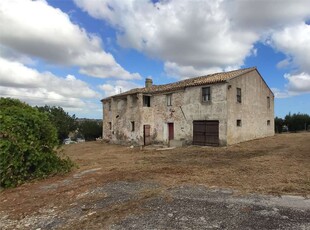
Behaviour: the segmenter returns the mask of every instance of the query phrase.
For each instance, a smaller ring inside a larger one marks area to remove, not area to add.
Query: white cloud
[[[277,63],[277,68],[282,69],[282,68],[286,68],[290,66],[291,66],[292,62],[292,60],[288,58],[284,59]]]
[[[273,91],[276,98],[286,98],[298,95],[305,93],[310,93],[310,74],[303,72],[299,74],[286,74],[285,73],[284,78],[288,81],[283,90],[281,90],[277,88],[272,88],[272,92]]]
[[[305,71],[310,74],[310,26],[304,23],[300,23],[295,25],[288,27],[274,33],[271,38],[272,40],[272,45],[278,50],[286,54],[291,61],[297,66],[299,67],[301,71]]]
[[[137,79],[141,78],[139,74],[132,74],[122,68],[115,60],[113,56],[102,49],[101,39],[97,36],[89,34],[83,29],[71,22],[69,16],[61,11],[50,6],[43,0],[36,1],[24,0],[11,0],[9,1],[0,1],[0,44],[17,52],[28,55],[32,57],[39,57],[47,62],[62,65],[79,66],[82,73],[95,77],[108,78],[133,79]]]
[[[291,96],[287,90],[281,90],[277,88],[271,88],[271,89],[274,94],[275,98],[281,98],[279,99],[283,98],[287,98]]]
[[[288,80],[287,89],[290,91],[297,93],[310,93],[310,74],[303,72],[299,74],[292,74],[294,75],[289,74],[285,74],[284,77]]]
[[[76,4],[95,18],[99,18],[107,21],[118,30],[118,43],[125,47],[130,47],[147,54],[152,57],[160,58],[168,63],[175,63],[179,68],[182,73],[186,68],[193,71],[187,71],[191,76],[200,70],[199,69],[211,70],[216,69],[223,69],[229,66],[241,66],[245,58],[250,55],[253,49],[253,43],[259,39],[258,35],[250,31],[231,29],[231,23],[224,10],[222,1],[162,1],[154,4],[150,1],[117,1],[95,0],[91,1],[83,0],[75,0]]]
[[[260,33],[264,33],[267,31],[280,29],[287,26],[306,20],[310,18],[310,0],[296,0],[298,1],[290,0],[263,0],[259,1],[255,0],[234,0],[232,1],[224,1],[224,6],[229,18],[232,20],[232,25],[236,28],[240,28],[253,31],[259,31]]]
[[[95,98],[99,100],[101,96],[100,94],[89,87],[87,83],[77,79],[73,75],[69,75],[65,78],[58,77],[49,72],[39,72],[20,63],[6,60],[0,57],[0,96],[18,98],[31,104],[42,105],[48,104],[49,105],[56,105],[64,107],[73,107],[78,108],[87,106],[84,99],[91,99]]]
[[[177,78],[183,78],[239,68],[244,64],[244,60],[249,56],[255,56],[257,51],[254,47],[255,42],[262,42],[281,52],[285,53],[287,57],[277,64],[278,68],[294,68],[294,72],[303,72],[308,76],[310,72],[310,26],[305,23],[310,17],[310,0],[304,0],[295,1],[287,0],[279,1],[275,0],[265,1],[250,0],[246,1],[242,0],[182,1],[175,0],[154,2],[147,0],[133,0],[129,1],[115,0],[74,0],[77,6],[89,13],[92,17],[105,20],[118,31],[118,43],[123,46],[133,48],[152,57],[158,58],[164,61],[164,69],[167,75]],[[305,80],[298,75],[293,74],[287,77],[288,83],[286,87],[287,93],[279,96],[293,96],[297,91],[308,92]],[[304,83],[304,88],[299,84]]]
[[[170,76],[176,78],[187,79],[185,78],[200,76],[205,75],[216,72],[220,72],[224,70],[222,69],[217,67],[213,68],[205,68],[197,69],[192,66],[180,66],[176,63],[169,62],[165,62],[164,67],[164,69],[168,76]]]
[[[119,93],[127,91],[134,88],[138,88],[145,87],[138,84],[131,82],[122,80],[119,80],[115,81],[110,81],[105,84],[99,85],[99,87],[104,93],[104,97],[108,97]]]

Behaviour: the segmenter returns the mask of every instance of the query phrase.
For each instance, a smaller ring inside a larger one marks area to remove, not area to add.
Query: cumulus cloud
[[[31,104],[42,105],[48,104],[49,105],[58,105],[66,108],[69,107],[79,108],[87,106],[84,100],[85,99],[101,98],[100,94],[89,87],[87,83],[77,79],[73,75],[69,75],[64,78],[56,76],[49,72],[39,72],[20,63],[0,58],[0,96],[18,98]]]
[[[139,74],[132,74],[121,67],[110,53],[105,52],[102,48],[101,39],[95,35],[89,34],[82,28],[72,23],[68,15],[64,13],[59,9],[54,8],[50,6],[43,0],[35,1],[23,0],[0,1],[0,42],[2,46],[7,47],[17,52],[28,55],[32,57],[38,57],[49,63],[64,65],[77,66],[81,68],[81,72],[94,77],[109,78],[132,79],[137,79],[141,78]],[[108,71],[110,68],[112,71]]]
[[[303,72],[302,73],[296,74],[285,74],[284,77],[287,81],[287,85],[286,83],[284,90],[281,90],[277,88],[272,88],[272,92],[273,91],[276,98],[286,98],[298,95],[305,93],[310,93],[310,74]]]
[[[245,58],[250,55],[253,49],[253,44],[258,38],[257,34],[250,31],[241,31],[237,29],[232,30],[230,21],[226,14],[222,5],[222,1],[162,1],[155,3],[148,1],[97,1],[75,0],[76,4],[94,17],[106,20],[113,26],[118,29],[118,43],[125,47],[130,47],[147,54],[152,57],[160,58],[168,63],[176,63],[175,68],[180,67],[178,71],[183,72],[185,68],[193,70],[189,74],[193,75],[201,69],[223,69],[229,66],[241,66]]]
[[[299,74],[285,74],[284,76],[288,81],[287,88],[289,91],[303,93],[310,93],[310,74],[303,72]]]
[[[293,68],[301,73],[310,73],[310,25],[305,23],[310,17],[310,0],[293,1],[289,0],[279,1],[234,0],[190,1],[179,1],[175,0],[165,1],[135,0],[128,1],[116,0],[74,0],[76,5],[93,17],[109,22],[117,31],[118,43],[124,47],[133,48],[152,57],[158,58],[164,61],[164,68],[167,75],[178,78],[183,78],[239,68],[244,64],[245,59],[249,56],[255,56],[257,51],[254,46],[256,42],[262,42],[287,55],[286,59],[278,63],[278,68]],[[305,90],[295,86],[305,82],[294,74],[288,78],[287,90]]]
[[[168,76],[172,76],[171,77],[184,79],[196,76],[201,76],[216,72],[220,72],[224,70],[222,69],[217,67],[213,68],[204,68],[196,69],[192,66],[180,66],[176,63],[169,62],[165,62],[164,67],[164,69]]]
[[[131,82],[122,80],[118,80],[116,81],[109,81],[105,84],[99,85],[99,88],[103,91],[104,95],[104,97],[108,97],[119,93],[127,91],[134,88],[139,88],[144,87],[144,86]]]
[[[306,20],[310,18],[310,1],[306,0],[290,1],[292,0],[280,0],[282,1],[274,0],[263,1],[251,0],[234,0],[232,1],[224,1],[224,5],[223,5],[228,16],[232,21],[233,26],[240,29],[253,30],[263,33],[267,31],[281,29],[284,27],[292,25]]]
[[[303,71],[310,73],[310,25],[303,22],[298,24],[285,28],[276,32],[272,36],[272,40],[271,44],[276,49],[286,54],[291,61]]]

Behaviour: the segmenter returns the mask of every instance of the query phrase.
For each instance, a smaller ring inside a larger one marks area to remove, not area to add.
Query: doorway
[[[150,129],[150,125],[144,125],[144,145],[150,145],[151,143]]]
[[[168,139],[169,141],[174,139],[174,123],[168,123]]]

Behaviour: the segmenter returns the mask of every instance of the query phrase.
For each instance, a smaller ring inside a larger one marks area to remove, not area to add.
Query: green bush
[[[0,101],[0,181],[0,187],[12,187],[20,184],[27,180],[45,177],[49,175],[61,172],[66,172],[70,170],[73,164],[68,158],[62,160],[57,154],[55,148],[58,144],[56,128],[51,123],[47,115],[30,106],[15,99],[5,98],[1,98]]]

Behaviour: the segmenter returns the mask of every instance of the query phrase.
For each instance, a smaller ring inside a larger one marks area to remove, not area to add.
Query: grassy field
[[[283,134],[272,137],[251,141],[227,147],[187,147],[170,150],[157,150],[152,148],[141,150],[138,148],[131,149],[127,147],[96,142],[92,142],[79,145],[75,145],[65,146],[65,153],[71,157],[82,169],[101,167],[102,173],[108,176],[107,180],[155,180],[169,186],[181,183],[187,183],[204,184],[210,186],[227,187],[236,189],[242,192],[256,192],[261,193],[284,194],[290,193],[303,195],[310,194],[310,133],[296,133],[294,134]]]
[[[193,146],[168,150],[158,150],[150,148],[143,149],[114,145],[101,142],[88,142],[63,146],[63,152],[71,158],[78,166],[69,174],[51,177],[44,180],[27,183],[17,188],[4,190],[0,194],[0,212],[7,213],[16,219],[22,219],[24,215],[35,214],[43,208],[57,207],[64,210],[81,198],[86,191],[90,191],[111,182],[124,181],[144,181],[160,183],[163,187],[168,188],[184,184],[200,184],[210,187],[230,188],[243,193],[256,193],[280,195],[285,194],[290,194],[306,196],[310,196],[310,133],[296,133],[292,134],[283,134],[226,147],[199,147]],[[99,198],[90,196],[89,201],[93,203]]]

